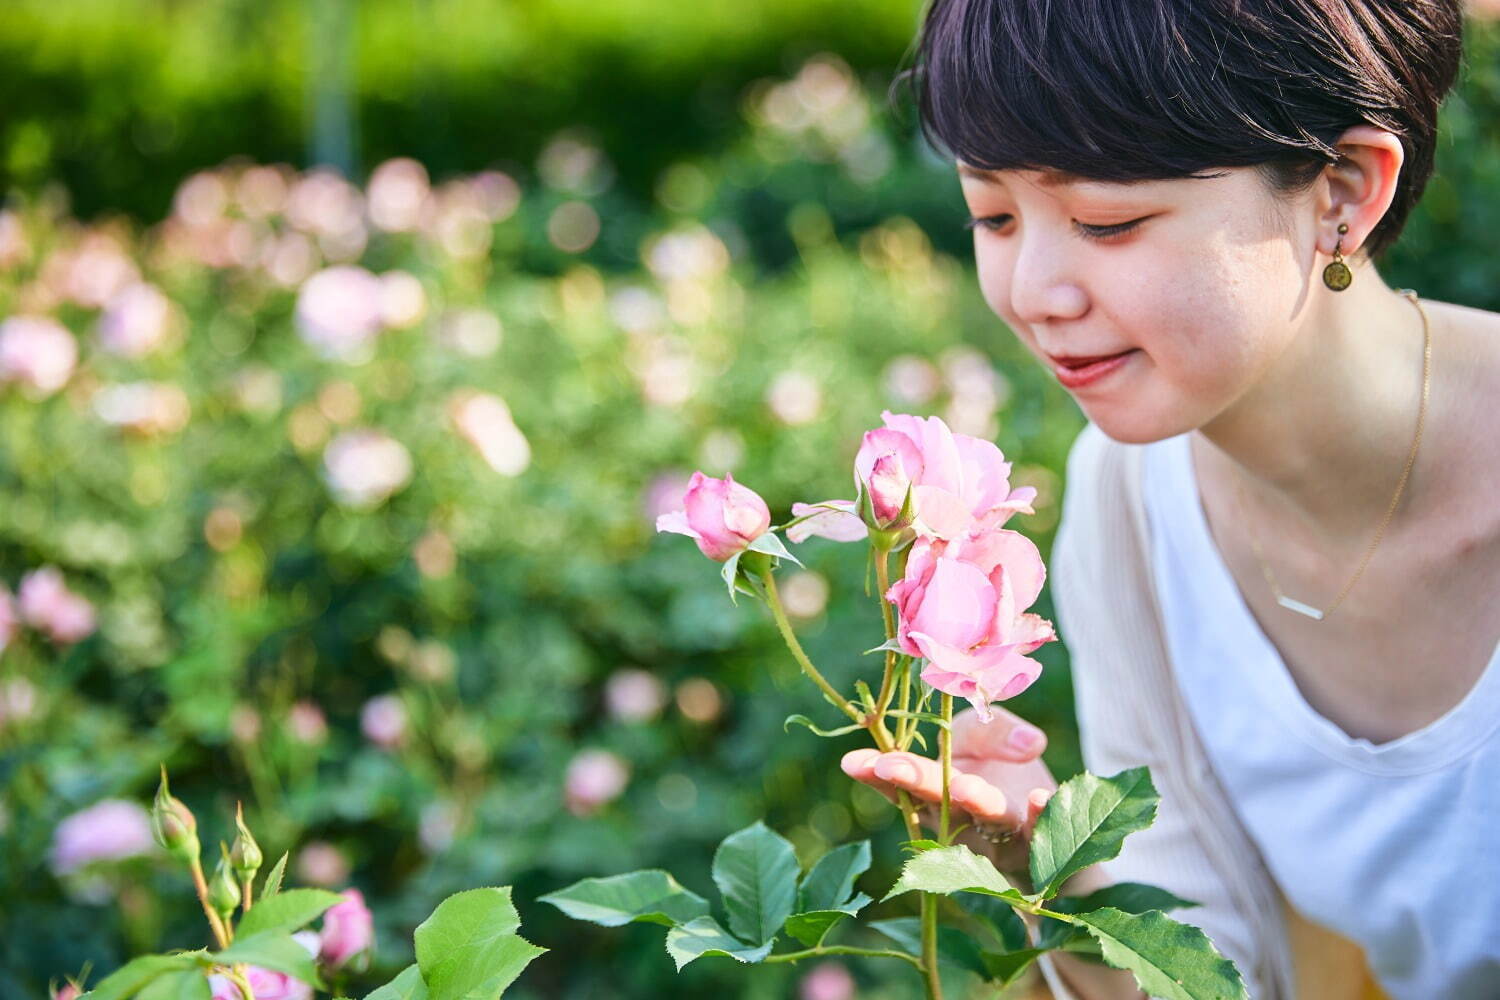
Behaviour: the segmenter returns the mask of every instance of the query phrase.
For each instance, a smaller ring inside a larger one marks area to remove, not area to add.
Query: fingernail
[[[1042,737],[1041,731],[1029,726],[1017,726],[1010,734],[1007,741],[1009,746],[1020,751],[1028,751],[1034,748]]]
[[[908,763],[900,760],[892,761],[882,760],[877,763],[874,769],[876,775],[885,780],[900,784],[904,783],[908,784],[916,782],[918,772]]]

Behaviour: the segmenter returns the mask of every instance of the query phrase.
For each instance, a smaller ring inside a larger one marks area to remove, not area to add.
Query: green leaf
[[[775,532],[767,531],[748,544],[748,550],[786,559],[799,566],[803,565],[785,546]]]
[[[284,852],[265,878],[260,897],[262,901],[280,894],[285,869],[288,859],[288,853]]]
[[[926,891],[945,895],[962,891],[981,893],[1022,901],[1026,898],[1007,881],[988,859],[981,857],[962,845],[926,850],[908,859],[898,880],[882,901],[910,891]]]
[[[721,575],[727,586],[731,602],[737,605],[736,591],[741,589],[738,583],[738,563],[743,551],[734,554],[721,565]]]
[[[712,917],[704,916],[670,929],[666,937],[666,947],[679,971],[689,963],[706,955],[727,956],[743,963],[759,963],[771,952],[772,942],[768,940],[757,946],[747,945],[725,931]]]
[[[872,901],[869,897],[861,893],[835,908],[805,911],[789,917],[784,928],[786,932],[807,947],[816,947],[833,927],[847,917],[855,915]]]
[[[902,842],[900,846],[915,853],[941,848],[943,845],[938,841],[930,839],[917,839]]]
[[[1175,921],[1156,910],[1134,915],[1110,907],[1074,916],[1099,942],[1104,959],[1109,965],[1131,971],[1141,989],[1151,996],[1172,1000],[1248,1000],[1248,994],[1233,963],[1219,953],[1207,936],[1197,927]]]
[[[981,957],[987,971],[986,978],[1003,986],[1007,986],[1016,981],[1035,960],[1048,950],[1041,948],[1023,948],[1003,953],[983,953]]]
[[[789,724],[796,723],[804,726],[817,735],[823,737],[836,737],[867,728],[858,724],[853,724],[830,730],[820,728],[804,715],[794,714],[788,716],[784,722],[784,731],[788,731]]]
[[[428,994],[426,985],[421,976],[420,969],[416,964],[411,964],[392,980],[367,995],[363,1000],[427,1000]]]
[[[1002,898],[985,894],[965,893],[952,897],[959,906],[973,916],[992,932],[1002,951],[1011,952],[1026,948],[1030,944],[1026,924],[1018,912]]]
[[[754,945],[771,941],[793,911],[800,868],[791,844],[757,820],[753,825],[727,837],[715,852],[712,867],[712,876],[723,897],[730,930],[742,940]]]
[[[236,929],[237,935],[243,937],[269,932],[291,932],[301,929],[343,898],[340,894],[320,889],[292,889],[256,902],[240,921]]]
[[[188,971],[167,972],[153,980],[136,995],[137,1000],[213,1000],[206,971],[199,968]]]
[[[840,846],[825,854],[816,862],[804,878],[797,895],[797,908],[799,912],[841,909],[853,892],[855,879],[869,869],[871,862],[871,843],[867,840]]]
[[[1048,899],[1056,895],[1063,883],[1074,874],[1094,864],[1116,858],[1127,835],[1150,826],[1154,819],[1159,798],[1145,766],[1129,769],[1106,779],[1086,772],[1069,779],[1058,788],[1036,823],[1031,843],[1030,864],[1033,885],[1037,887],[1036,898]]]
[[[135,958],[98,983],[86,996],[93,1000],[122,1000],[135,995],[158,977],[169,972],[199,968],[206,956],[205,950],[165,955],[148,955]]]
[[[511,900],[511,888],[486,887],[457,893],[444,900],[414,933],[416,957],[431,1000],[496,1000],[533,959],[545,952],[516,935],[520,922]]]
[[[210,957],[215,963],[225,965],[242,962],[285,974],[317,987],[321,987],[313,957],[306,949],[289,935],[282,932],[269,932],[238,937],[226,948]]]
[[[940,964],[970,972],[988,978],[988,970],[978,948],[968,936],[953,927],[939,926],[938,931],[938,955]],[[894,941],[901,950],[909,954],[920,956],[922,952],[920,917],[904,917],[871,922],[868,926]]]
[[[539,901],[554,905],[572,918],[611,927],[633,922],[647,922],[673,926],[710,913],[710,906],[706,900],[682,887],[670,873],[660,870],[643,870],[610,877],[584,879],[558,891],[539,897]]]
[[[1047,908],[1056,912],[1075,914],[1110,907],[1129,913],[1143,913],[1151,910],[1168,911],[1173,909],[1197,906],[1201,904],[1181,899],[1164,889],[1139,883],[1126,882],[1113,884],[1085,896],[1058,896],[1050,901]],[[1043,917],[1038,928],[1038,948],[1072,948],[1081,939],[1087,943],[1087,951],[1097,953],[1097,945],[1083,928],[1048,917]]]

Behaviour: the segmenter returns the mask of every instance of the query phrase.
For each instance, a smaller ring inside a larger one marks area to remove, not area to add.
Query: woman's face
[[[1076,180],[1029,171],[975,172],[959,164],[965,200],[974,219],[974,243],[981,290],[990,307],[1072,394],[1090,420],[1116,440],[1143,444],[1205,425],[1252,388],[1294,338],[1316,252],[1312,214],[1286,212],[1254,168],[1231,168],[1210,179],[1178,179],[1127,184]],[[1053,359],[1095,357],[1125,352],[1123,359],[1088,367],[1072,361],[1073,371]]]

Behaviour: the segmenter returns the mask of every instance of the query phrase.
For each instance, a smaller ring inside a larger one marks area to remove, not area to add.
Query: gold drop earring
[[[1334,260],[1326,266],[1323,272],[1323,281],[1328,288],[1335,291],[1342,291],[1348,288],[1352,282],[1352,273],[1349,268],[1344,262],[1341,252],[1342,236],[1348,232],[1348,224],[1341,223],[1338,228],[1339,238],[1333,253]]]

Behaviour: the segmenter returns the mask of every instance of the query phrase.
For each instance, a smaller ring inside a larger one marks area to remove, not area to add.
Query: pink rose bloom
[[[999,528],[1015,513],[1032,513],[1031,502],[1037,493],[1033,487],[1011,489],[1009,482],[1011,466],[994,443],[951,431],[939,416],[925,418],[883,411],[884,426],[865,433],[855,460],[855,484],[869,493],[877,522],[890,525],[899,516],[909,488],[912,492],[917,534],[950,540],[967,531]],[[788,530],[788,537],[798,542],[815,533],[842,541],[864,536],[856,528],[852,501],[832,501],[824,505],[794,505],[793,514],[807,513],[821,506],[842,506],[851,516],[836,514],[809,520]]]
[[[160,290],[150,283],[138,282],[126,287],[111,298],[100,318],[98,332],[101,346],[111,353],[133,358],[144,356],[160,346],[170,331],[173,310],[172,303]]]
[[[14,638],[19,629],[19,620],[14,600],[9,590],[0,583],[0,653],[3,653],[5,649]]]
[[[405,735],[407,724],[407,712],[398,695],[388,694],[375,697],[366,702],[361,711],[361,730],[368,740],[385,749],[393,749],[400,745]]]
[[[325,911],[320,937],[319,959],[330,968],[340,968],[355,956],[370,949],[373,944],[373,918],[359,889],[351,888],[343,892],[344,900]]]
[[[312,1000],[314,994],[311,985],[286,974],[251,965],[246,967],[246,978],[256,1000]],[[229,977],[221,974],[213,974],[208,977],[212,1000],[243,1000],[240,990]],[[291,936],[314,956],[317,951],[317,943],[302,932]]]
[[[353,508],[374,507],[405,486],[412,477],[413,465],[410,453],[401,443],[379,431],[366,429],[345,431],[328,444],[324,456],[325,479],[338,502]]]
[[[54,873],[60,876],[67,875],[92,862],[117,860],[148,853],[154,850],[155,844],[147,811],[136,802],[115,799],[102,801],[63,819],[55,829],[49,862]]]
[[[72,333],[51,317],[19,315],[0,322],[0,383],[8,381],[18,382],[37,398],[49,396],[63,387],[71,377],[78,360],[77,345]]]
[[[91,635],[95,628],[95,617],[92,605],[84,598],[66,588],[62,574],[54,567],[47,566],[33,571],[23,577],[19,589],[18,600],[21,617],[28,624],[46,633],[57,643],[69,645]]]
[[[373,343],[383,324],[381,280],[366,269],[349,264],[327,268],[313,275],[304,282],[299,292],[296,307],[296,321],[303,339],[323,356],[332,360],[356,362],[366,360],[372,352]]]
[[[767,531],[770,525],[770,513],[765,501],[753,491],[735,482],[729,473],[721,480],[707,477],[700,471],[694,472],[683,500],[683,508],[657,517],[656,531],[667,531],[691,536],[706,556],[720,562],[726,561]]]
[[[929,661],[920,677],[937,690],[968,699],[985,722],[991,718],[989,702],[1008,699],[1024,691],[1041,672],[1041,664],[1026,655],[1056,637],[1051,624],[1035,614],[1023,613],[1040,595],[1046,570],[1036,546],[1020,532],[998,529],[965,535],[950,543],[921,537],[912,546],[904,578],[893,585],[885,595],[899,610],[898,638],[904,653]]]
[[[845,966],[837,961],[823,961],[816,965],[804,975],[799,985],[799,1000],[852,1000],[856,996],[854,979]]]
[[[564,793],[567,806],[575,815],[586,816],[619,797],[628,784],[630,772],[627,764],[616,755],[608,751],[594,749],[579,751],[568,764],[564,781]]]

